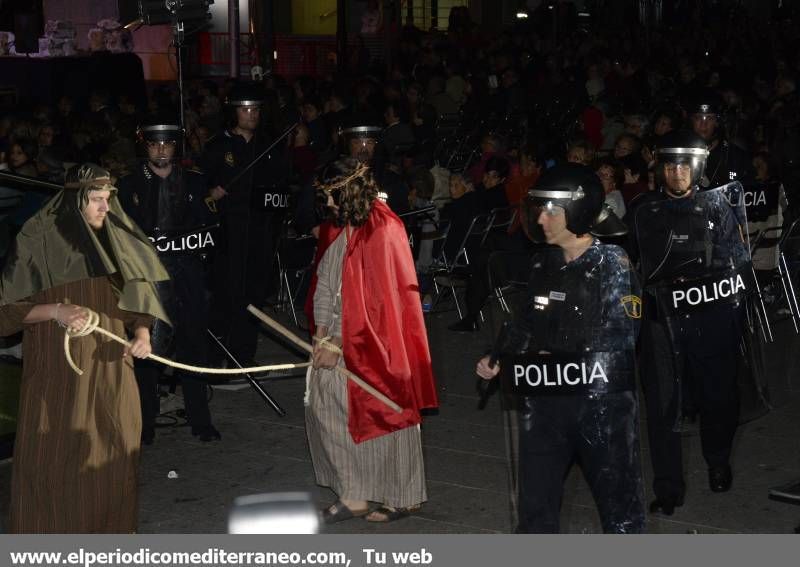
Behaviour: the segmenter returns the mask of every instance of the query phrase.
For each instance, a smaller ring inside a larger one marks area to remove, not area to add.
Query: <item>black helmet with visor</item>
[[[564,211],[566,218],[566,229],[577,235],[589,234],[598,222],[600,215],[604,213],[603,220],[614,213],[603,209],[605,197],[603,186],[599,178],[591,168],[582,164],[566,163],[547,169],[529,192],[524,204],[527,232],[529,237],[536,242],[544,242],[545,238],[538,220],[541,214],[557,214],[560,209]]]
[[[687,131],[671,131],[658,139],[658,145],[655,150],[656,172],[656,180],[659,187],[666,188],[665,169],[688,169],[691,174],[691,187],[695,187],[700,184],[705,172],[706,163],[709,153],[706,142],[697,134]]]

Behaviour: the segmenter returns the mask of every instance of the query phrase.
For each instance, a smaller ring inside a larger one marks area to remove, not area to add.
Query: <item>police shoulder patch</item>
[[[634,295],[628,295],[621,298],[621,303],[625,311],[627,317],[633,319],[640,319],[642,315],[642,306],[641,297]]]
[[[235,166],[234,156],[232,152],[226,152],[224,155],[224,160],[226,164],[227,165],[231,167]]]

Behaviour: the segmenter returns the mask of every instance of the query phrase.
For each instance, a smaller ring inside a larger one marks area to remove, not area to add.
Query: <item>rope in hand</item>
[[[209,368],[190,365],[170,360],[151,353],[147,358],[181,370],[198,373],[232,375],[309,367],[311,363],[282,364],[243,368],[226,369],[220,368]],[[64,343],[64,353],[69,365],[80,376],[84,372],[76,365],[71,356],[69,345],[72,338],[84,337],[96,332],[108,338],[125,346],[130,346],[130,342],[113,333],[106,330],[99,326],[100,319],[99,314],[85,307],[87,314],[87,321],[83,328],[76,330],[65,328]]]
[[[211,368],[189,365],[170,360],[151,353],[145,357],[172,367],[190,372],[223,375],[229,375],[261,372],[299,368],[305,368],[311,366],[312,362],[272,365],[232,369]],[[84,337],[96,332],[108,338],[125,346],[130,346],[130,342],[99,326],[100,316],[92,310],[84,307],[87,314],[87,321],[81,329],[77,330],[65,327],[64,346],[64,353],[69,365],[80,376],[84,372],[76,365],[71,356],[69,345],[71,338]],[[313,347],[293,334],[284,327],[250,304],[247,309],[258,318],[309,352],[313,351]],[[402,408],[379,391],[345,368],[335,369],[398,413],[402,412]],[[338,349],[334,344],[324,341],[323,347],[329,350]]]

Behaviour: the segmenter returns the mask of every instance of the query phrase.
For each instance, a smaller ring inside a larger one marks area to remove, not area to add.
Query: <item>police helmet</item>
[[[263,90],[258,84],[252,83],[240,83],[233,87],[225,100],[225,104],[230,107],[261,107],[264,103],[264,94]]]
[[[149,142],[162,143],[172,143],[179,144],[183,137],[184,131],[177,119],[173,118],[155,118],[145,121],[139,125],[136,132],[140,142],[145,143]]]
[[[574,163],[566,163],[552,167],[544,172],[534,187],[529,192],[524,205],[528,234],[531,239],[538,242],[546,241],[538,221],[541,213],[553,213],[556,207],[563,209],[566,217],[566,226],[569,231],[577,235],[589,234],[595,226],[602,211],[605,198],[604,190],[600,179],[590,167]]]
[[[665,134],[657,140],[657,145],[655,149],[656,171],[656,181],[660,187],[665,187],[664,167],[689,167],[691,172],[691,186],[697,186],[703,178],[709,153],[706,142],[698,135],[690,131],[672,131]]]
[[[163,118],[153,118],[145,121],[137,127],[136,134],[141,147],[141,154],[144,158],[148,158],[148,148],[159,147],[159,157],[154,162],[165,166],[171,161],[180,158],[182,151],[184,131],[177,119],[170,117]],[[165,153],[167,147],[174,148],[174,152],[170,154]]]
[[[722,114],[722,99],[713,89],[702,89],[691,98],[685,110],[689,116],[700,115],[706,115],[718,117]]]

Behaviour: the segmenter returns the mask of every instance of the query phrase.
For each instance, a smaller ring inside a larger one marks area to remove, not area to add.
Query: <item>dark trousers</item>
[[[594,397],[546,396],[525,399],[519,416],[519,533],[558,533],[564,480],[574,460],[579,463],[589,485],[598,508],[605,533],[642,533],[645,527],[645,513],[639,441],[639,422],[638,403],[634,392],[622,392]]]
[[[273,263],[276,243],[279,236],[280,222],[270,214],[253,213],[249,215],[226,215],[223,228],[222,246],[215,253],[212,282],[212,308],[211,321],[212,329],[242,365],[246,366],[253,361],[255,355],[260,322],[245,309],[250,304],[262,309],[266,299]],[[220,353],[218,358],[225,356]]]
[[[171,293],[174,301],[168,303],[168,313],[173,325],[173,351],[176,361],[204,367],[208,360],[209,339],[207,335],[208,317],[205,282],[204,265],[200,258],[195,256],[185,256],[172,258],[164,257],[163,262],[170,275]],[[142,406],[143,432],[152,432],[159,412],[158,383],[164,367],[157,363],[135,359],[135,370]],[[181,381],[188,422],[194,427],[201,428],[212,424],[207,398],[207,380],[203,374],[176,371],[175,378]]]
[[[153,434],[156,419],[160,413],[160,404],[158,386],[163,368],[160,364],[136,359],[135,364],[135,373],[141,401],[142,413],[142,429],[144,435]],[[188,423],[194,428],[202,428],[212,425],[208,399],[208,388],[206,380],[200,375],[178,371],[175,376],[181,383]]]
[[[682,408],[688,406],[698,409],[700,420],[700,434],[702,453],[709,467],[721,467],[729,465],[733,441],[739,417],[739,402],[737,380],[737,363],[740,334],[739,311],[723,305],[721,309],[714,309],[675,324],[676,355],[665,324],[648,320],[642,325],[640,371],[647,412],[648,435],[654,476],[653,490],[657,498],[682,498],[685,492],[682,462],[681,433],[677,431]],[[691,396],[691,400],[683,400],[681,396]]]

